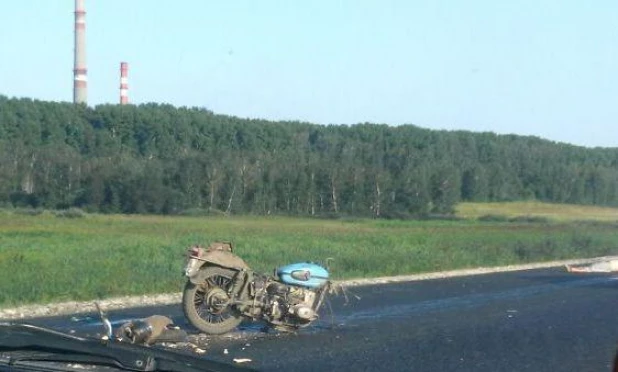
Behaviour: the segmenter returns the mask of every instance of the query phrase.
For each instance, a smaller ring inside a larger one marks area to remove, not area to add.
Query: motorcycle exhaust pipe
[[[172,320],[164,316],[154,315],[147,318],[134,320],[121,326],[115,337],[120,341],[126,340],[133,344],[138,344],[151,345],[157,342],[185,342],[188,336],[186,332],[182,330],[168,327],[173,324]]]

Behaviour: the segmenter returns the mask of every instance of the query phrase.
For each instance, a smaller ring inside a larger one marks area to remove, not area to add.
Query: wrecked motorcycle
[[[206,247],[194,246],[189,249],[184,273],[188,279],[184,287],[182,305],[186,317],[193,326],[208,334],[223,334],[236,328],[244,319],[253,320],[262,320],[277,330],[294,330],[309,325],[318,318],[318,312],[331,285],[327,268],[316,263],[306,262],[291,264],[275,269],[273,275],[266,275],[255,272],[239,257],[233,253],[232,243],[227,242],[215,242]]]

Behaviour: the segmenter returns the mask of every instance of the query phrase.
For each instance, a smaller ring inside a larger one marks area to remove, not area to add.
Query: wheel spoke
[[[213,294],[213,291],[217,290],[218,291],[223,290],[225,293],[229,288],[232,282],[232,278],[220,275],[213,275],[206,279],[202,287],[196,290],[193,301],[197,313],[199,317],[212,324],[221,324],[234,317],[234,310],[227,306],[222,308],[220,305],[228,300],[222,297],[221,294]]]

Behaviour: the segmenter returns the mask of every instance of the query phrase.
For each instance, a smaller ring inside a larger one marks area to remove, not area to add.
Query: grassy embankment
[[[458,221],[317,220],[276,217],[163,217],[151,216],[87,215],[82,218],[59,218],[48,212],[38,215],[26,215],[9,211],[0,211],[0,307],[55,301],[86,300],[119,295],[170,292],[179,292],[184,282],[181,272],[185,250],[190,244],[222,240],[232,240],[240,256],[256,269],[269,272],[278,265],[305,260],[320,261],[333,256],[332,274],[337,279],[406,274],[463,268],[524,263],[528,262],[618,254],[618,209],[579,207],[576,214],[566,206],[549,206],[541,204],[509,203],[489,209],[493,205],[463,204],[457,213],[470,219]],[[544,222],[533,216],[552,217]]]

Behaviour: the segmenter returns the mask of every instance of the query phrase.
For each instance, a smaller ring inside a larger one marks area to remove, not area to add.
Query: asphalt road
[[[225,336],[201,338],[202,345],[207,351],[204,357],[229,362],[234,358],[249,358],[251,367],[266,371],[292,370],[297,371],[452,371],[609,371],[618,340],[618,276],[607,274],[569,274],[560,269],[545,269],[384,285],[357,287],[351,290],[362,299],[351,299],[347,306],[342,296],[332,299],[333,316],[325,315],[317,325],[294,334],[260,331],[261,324],[246,324],[239,330]],[[29,322],[82,334],[93,334],[101,330],[95,315],[36,319]],[[109,316],[119,323],[127,319],[159,314],[172,317],[177,325],[189,329],[178,306],[112,311]]]

